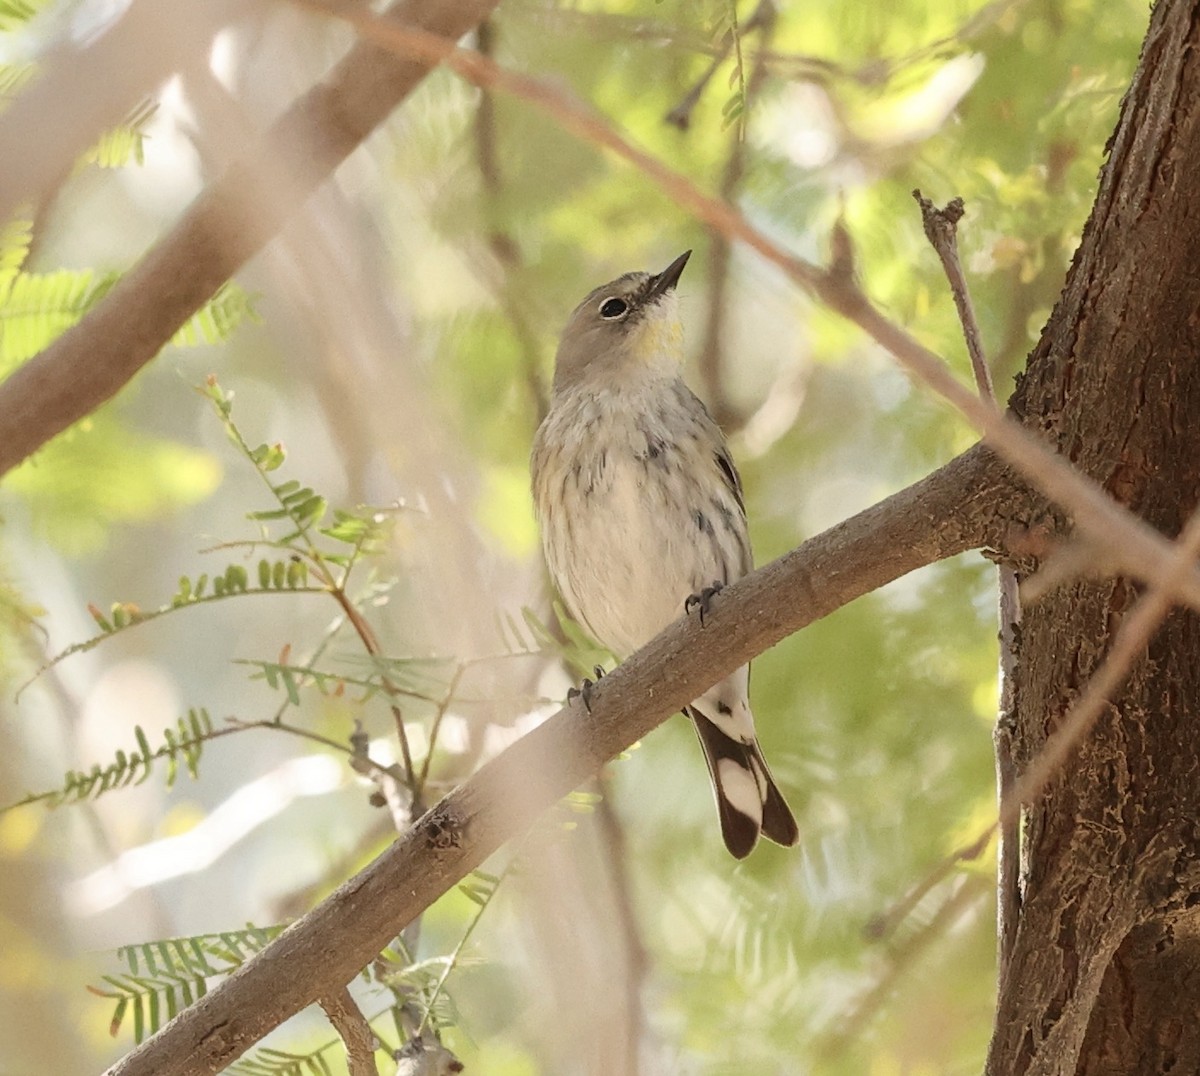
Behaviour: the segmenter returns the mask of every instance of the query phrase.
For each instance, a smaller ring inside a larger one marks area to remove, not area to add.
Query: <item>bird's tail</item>
[[[799,830],[793,815],[772,777],[756,739],[748,744],[729,736],[693,705],[684,710],[692,720],[701,743],[713,785],[724,843],[734,858],[743,859],[755,846],[760,833],[782,846],[793,846],[799,841]]]

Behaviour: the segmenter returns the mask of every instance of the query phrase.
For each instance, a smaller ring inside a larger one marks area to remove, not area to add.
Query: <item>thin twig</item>
[[[265,719],[246,721],[231,716],[226,718],[227,728],[216,730],[205,739],[212,739],[236,731],[245,731],[261,729],[281,732],[319,744],[339,753],[354,756],[355,768],[362,766],[381,775],[390,775],[389,768],[366,757],[356,755],[352,748],[346,744],[307,729],[285,723],[277,719]]]
[[[444,988],[448,978],[458,965],[466,945],[503,882],[509,875],[520,854],[519,847],[503,869],[495,878],[486,894],[477,900],[478,909],[469,922],[454,949],[447,959],[442,971],[429,996],[415,1037],[419,1038],[428,1026],[437,1001]]]
[[[994,823],[968,844],[961,847],[940,861],[898,901],[887,910],[869,921],[864,931],[868,938],[879,941],[887,940],[934,888],[948,877],[958,864],[975,860],[983,853],[996,827]]]
[[[860,1040],[863,1031],[892,995],[898,981],[933,943],[943,936],[985,892],[978,879],[968,877],[949,895],[928,924],[895,946],[888,968],[856,1003],[835,1031],[825,1036],[814,1050],[814,1056],[823,1062],[832,1061]]]
[[[465,665],[460,663],[456,667],[448,683],[442,699],[439,704],[430,727],[427,752],[418,779],[418,789],[423,792],[428,779],[434,750],[442,722],[456,696],[457,688],[465,671]]]
[[[1021,612],[1019,583],[1016,570],[1010,563],[998,565],[999,605],[1000,698],[997,719],[993,732],[993,748],[996,768],[997,808],[1001,821],[997,852],[997,979],[1002,985],[1011,961],[1021,909],[1020,870],[1020,803],[1013,800],[1016,773],[1013,751],[1013,741],[1017,712],[1017,665]]]
[[[379,1043],[347,987],[322,997],[318,1003],[345,1044],[349,1076],[380,1076],[374,1055]]]
[[[1012,732],[1016,718],[1017,635],[1021,616],[1020,593],[1016,570],[1010,562],[998,564],[1000,699],[993,735],[998,809],[1001,819],[997,856],[997,979],[1003,983],[1010,962],[1020,910],[1019,875],[1019,818],[1006,809],[1016,774],[1012,753]],[[912,193],[920,208],[925,235],[939,256],[954,299],[980,398],[995,407],[997,402],[991,373],[984,351],[982,337],[957,244],[957,225],[965,212],[962,198],[955,198],[940,210],[916,189]]]
[[[942,263],[958,313],[980,398],[995,405],[996,399],[991,373],[985,357],[981,335],[966,276],[963,270],[957,244],[957,224],[965,212],[963,199],[956,197],[940,210],[917,189],[912,193],[920,208],[925,235]]]
[[[389,707],[395,726],[401,750],[406,785],[412,798],[411,810],[414,817],[423,812],[424,808],[405,726],[403,714],[397,700],[403,693],[387,675],[381,675],[380,684],[391,700]],[[335,584],[332,589],[332,593],[369,655],[377,659],[384,655],[373,629],[344,591]]]
[[[627,847],[624,829],[612,802],[612,781],[610,768],[602,772],[596,780],[601,788],[595,815],[603,849],[608,863],[614,903],[617,914],[616,932],[623,950],[626,978],[625,984],[627,1023],[624,1029],[626,1051],[624,1071],[632,1076],[640,1071],[639,1049],[646,1032],[641,993],[649,971],[649,957],[639,929],[627,859]]]
[[[690,125],[691,115],[710,81],[731,50],[737,48],[739,66],[744,64],[741,47],[741,38],[760,28],[773,23],[776,13],[774,0],[762,0],[748,19],[738,27],[735,7],[733,11],[734,26],[722,36],[721,40],[712,50],[712,58],[710,64],[677,105],[668,112],[664,121],[682,130],[687,130]],[[766,51],[769,47],[769,38],[765,35],[755,57],[755,66],[765,69]],[[732,5],[737,0],[728,0]]]

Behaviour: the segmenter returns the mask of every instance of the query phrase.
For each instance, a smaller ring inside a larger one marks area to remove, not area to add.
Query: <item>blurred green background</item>
[[[439,655],[469,661],[447,705],[431,772],[447,788],[560,700],[570,682],[558,652],[497,657],[535,643],[521,610],[552,619],[528,493],[527,460],[562,321],[583,293],[627,269],[659,269],[685,248],[697,249],[680,286],[694,385],[725,425],[741,469],[759,564],[925,474],[975,440],[964,423],[912,385],[876,347],[744,249],[727,250],[645,177],[514,98],[489,99],[442,70],[435,72],[206,315],[115,400],[11,474],[3,485],[0,790],[7,805],[136,746],[135,724],[155,743],[191,706],[249,722],[272,717],[286,698],[237,659],[283,662],[316,646],[339,612],[324,595],[253,594],[176,612],[70,657],[15,693],[48,658],[97,632],[87,605],[168,605],[180,578],[255,562],[239,550],[201,551],[258,534],[246,513],[272,507],[258,475],[231,445],[197,385],[217,375],[247,440],[287,446],[282,470],[340,507],[399,505],[383,552],[359,573],[391,584],[363,606],[390,657]],[[739,865],[723,852],[699,749],[677,718],[610,767],[606,810],[583,804],[534,834],[579,871],[581,894],[562,886],[563,934],[553,944],[532,867],[503,882],[445,987],[455,1007],[444,1036],[472,1072],[503,1076],[594,1072],[573,1034],[603,1035],[603,1005],[563,968],[635,943],[644,1073],[964,1073],[978,1071],[990,1030],[994,986],[993,851],[952,871],[882,934],[870,928],[994,815],[990,728],[997,700],[994,569],[973,554],[902,579],[779,645],[754,663],[753,703],[766,752],[801,821],[800,849],[761,848]],[[954,308],[909,192],[967,202],[960,243],[1002,397],[1053,305],[1094,195],[1097,172],[1148,18],[1144,3],[1059,0],[736,5],[738,49],[723,46],[735,8],[718,0],[504,1],[484,42],[497,61],[582,99],[655,157],[736,203],[758,227],[803,256],[824,259],[831,225],[844,212],[867,293],[969,379]],[[84,989],[119,969],[116,946],[278,922],[301,911],[387,843],[389,827],[339,753],[261,729],[206,744],[196,780],[162,778],[49,811],[42,802],[0,814],[0,1072],[93,1072],[131,1047],[131,1025],[109,1037],[112,1003]],[[230,157],[336,58],[351,38],[347,28],[277,4],[218,37],[208,71],[177,79],[0,238],[0,360],[10,370],[80,317]],[[9,98],[35,73],[38,52],[106,16],[108,4],[0,3],[0,87]],[[393,721],[380,698],[305,690],[287,720],[345,743],[358,717],[385,753]],[[479,905],[453,892],[426,917],[418,958],[453,950]],[[299,1055],[331,1040],[326,1024],[307,1013],[270,1041]],[[405,710],[419,751],[454,662],[430,673],[432,701]],[[340,633],[321,660],[342,675],[371,675],[352,639]],[[634,935],[588,887],[592,870],[633,903]],[[384,1007],[379,987],[361,986],[364,1008]]]

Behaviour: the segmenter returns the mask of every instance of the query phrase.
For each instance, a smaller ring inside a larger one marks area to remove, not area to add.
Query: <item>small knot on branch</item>
[[[939,254],[948,249],[954,249],[956,242],[956,226],[965,214],[965,206],[962,197],[955,197],[939,210],[932,201],[924,197],[919,189],[913,189],[912,195],[920,207],[924,231],[928,240]]]

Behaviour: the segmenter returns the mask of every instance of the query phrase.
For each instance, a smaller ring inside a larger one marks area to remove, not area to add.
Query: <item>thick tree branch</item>
[[[578,703],[563,710],[494,759],[422,817],[394,845],[228,979],[109,1070],[111,1076],[213,1073],[229,1063],[269,1030],[351,978],[410,921],[504,843],[524,830],[548,807],[715,682],[788,635],[912,570],[981,545],[998,542],[1002,517],[1027,511],[1026,493],[989,451],[978,445],[919,482],[833,528],[729,587],[716,600],[703,628],[696,618],[682,618],[597,685],[586,720]]]
[[[1001,988],[986,1072],[1048,1076],[1195,1071],[1200,1042],[1195,948],[1173,943],[1180,910],[1190,915],[1196,903],[1200,785],[1194,730],[1200,687],[1200,619],[1188,609],[1162,616],[1162,588],[1142,597],[1131,579],[1076,580],[1030,606],[1024,623],[1014,748],[1022,774],[1015,791],[1027,809],[1022,856],[1024,899],[1009,972]],[[1165,535],[1184,534],[1176,550],[1180,568],[1194,561],[1200,527],[1186,522],[1200,500],[1200,408],[1195,251],[1200,240],[1200,199],[1182,176],[1200,149],[1200,2],[1164,0],[1154,6],[1138,66],[1122,104],[1095,204],[1061,296],[1010,402],[1015,413],[1093,480]]]
[[[277,233],[289,215],[304,201],[423,78],[431,64],[360,41],[333,70],[328,78],[297,100],[250,153],[205,190],[175,226],[118,283],[106,298],[84,319],[0,385],[0,476],[119,391],[214,292]],[[399,0],[386,17],[453,41],[479,23],[499,0]],[[264,174],[279,182],[269,197],[249,198]]]

